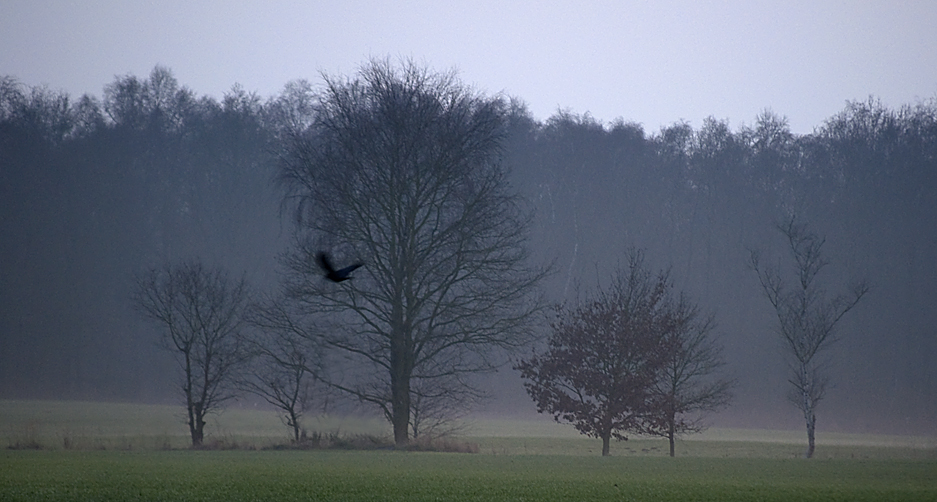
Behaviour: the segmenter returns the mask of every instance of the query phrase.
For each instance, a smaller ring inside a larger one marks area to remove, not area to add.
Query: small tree
[[[484,395],[472,386],[464,384],[455,376],[447,380],[435,379],[425,382],[418,376],[411,382],[411,416],[410,420],[412,439],[430,439],[455,434],[463,430],[465,424],[460,421]]]
[[[718,375],[724,364],[721,348],[717,346],[711,336],[715,323],[713,316],[702,317],[697,306],[681,295],[676,301],[667,308],[667,319],[663,342],[667,352],[662,370],[655,387],[656,400],[646,433],[668,437],[670,457],[675,456],[675,439],[678,434],[703,431],[702,414],[720,409],[728,405],[731,398],[730,388],[734,382]]]
[[[193,447],[201,446],[204,436],[205,417],[210,413],[219,410],[225,402],[236,396],[235,377],[247,357],[239,335],[242,324],[242,315],[248,301],[248,292],[244,278],[233,282],[222,269],[207,269],[197,260],[150,270],[137,277],[132,300],[143,315],[162,327],[160,344],[175,354],[182,373],[181,389],[185,399],[188,424]]]
[[[802,412],[806,422],[808,446],[804,457],[812,458],[815,448],[816,407],[824,396],[828,379],[818,355],[837,340],[835,329],[842,317],[853,308],[869,290],[868,281],[862,280],[853,285],[852,290],[848,295],[840,295],[830,298],[816,280],[820,272],[828,263],[823,257],[821,252],[825,239],[808,230],[806,224],[796,224],[793,217],[777,227],[787,239],[794,262],[795,281],[791,286],[783,280],[780,267],[768,268],[762,266],[759,252],[751,251],[751,265],[758,277],[765,294],[775,311],[778,321],[778,332],[790,357],[792,393],[788,397]]]
[[[598,293],[575,309],[557,307],[557,318],[551,325],[552,331],[545,354],[520,361],[515,367],[526,381],[523,385],[537,405],[538,411],[552,414],[557,422],[570,422],[581,434],[602,439],[602,456],[609,455],[610,439],[627,440],[625,433],[645,430],[644,420],[650,415],[655,385],[667,361],[667,350],[663,343],[668,320],[665,310],[669,286],[666,274],[653,275],[645,268],[641,252],[631,252],[627,271],[619,271],[610,291]]]
[[[249,338],[249,350],[252,356],[249,370],[239,382],[241,388],[262,398],[281,412],[283,423],[292,429],[293,442],[300,442],[302,429],[301,419],[312,399],[314,388],[321,370],[321,359],[307,330],[291,322],[294,317],[286,313],[283,302],[273,301],[263,305],[255,305],[251,310],[249,321],[256,329]]]

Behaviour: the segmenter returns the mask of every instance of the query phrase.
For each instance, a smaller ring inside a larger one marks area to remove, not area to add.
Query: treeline
[[[777,261],[785,249],[773,224],[794,214],[827,238],[831,290],[857,274],[869,277],[873,292],[842,327],[843,343],[836,346],[834,385],[828,399],[830,428],[933,431],[937,371],[929,360],[937,349],[937,203],[937,101],[891,109],[872,99],[851,103],[808,135],[792,134],[782,116],[766,111],[733,131],[728,122],[710,118],[699,130],[680,122],[653,132],[624,121],[608,124],[562,111],[540,123],[518,102],[513,106],[503,161],[535,212],[532,246],[537,260],[555,263],[546,293],[551,300],[566,301],[604,284],[630,246],[644,248],[653,267],[670,267],[675,282],[716,314],[727,364],[739,382],[732,416],[722,419],[736,425],[760,425],[783,409],[797,425],[797,414],[784,404],[785,369],[772,331],[772,314],[746,261],[752,248]],[[277,256],[289,241],[290,222],[279,217],[281,193],[274,182],[281,130],[304,117],[303,82],[290,83],[278,97],[262,98],[236,87],[219,100],[199,96],[177,82],[168,69],[156,67],[147,78],[123,75],[104,87],[103,97],[73,97],[41,87],[30,88],[7,76],[0,80],[0,391],[6,397],[162,399],[172,396],[166,356],[156,356],[150,332],[128,305],[132,274],[151,264],[194,256],[246,273],[260,288],[277,284]],[[512,380],[503,392],[515,392],[521,385]]]
[[[197,255],[249,274],[255,281],[270,283],[279,244],[284,238],[277,219],[278,200],[271,183],[274,172],[270,148],[273,132],[262,99],[235,87],[220,100],[198,96],[177,82],[168,69],[157,66],[147,78],[124,75],[105,86],[103,99],[85,95],[76,100],[43,87],[27,88],[8,76],[0,81],[0,246],[2,269],[0,281],[0,387],[5,395],[14,397],[107,398],[160,397],[166,385],[165,368],[129,305],[129,278],[145,265]]]
[[[794,215],[826,238],[825,252],[831,262],[822,279],[832,292],[861,277],[868,277],[873,288],[864,305],[843,322],[841,343],[829,355],[835,388],[828,394],[826,427],[932,430],[937,408],[927,397],[937,390],[937,374],[928,360],[937,346],[937,284],[937,202],[937,101],[889,109],[873,98],[851,103],[808,135],[792,134],[784,117],[765,110],[750,124],[731,130],[727,121],[708,119],[698,131],[681,122],[650,133],[637,124],[620,122],[605,125],[585,116],[560,113],[544,122],[517,120],[508,162],[537,211],[537,245],[545,259],[556,259],[557,270],[552,289],[557,298],[576,298],[578,289],[591,290],[607,281],[627,246],[643,247],[654,266],[671,268],[678,284],[716,313],[729,364],[738,377],[737,399],[726,420],[739,425],[776,422],[786,414],[784,364],[772,326],[776,321],[748,264],[750,250],[761,250],[772,265],[785,258],[788,246],[775,225]]]

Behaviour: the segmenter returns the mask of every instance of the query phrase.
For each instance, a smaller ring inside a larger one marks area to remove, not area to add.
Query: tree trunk
[[[201,403],[195,403],[193,407],[191,407],[189,412],[190,416],[190,428],[192,443],[193,447],[198,447],[202,445],[204,437],[204,429],[205,421],[203,420],[204,414]]]
[[[396,381],[392,383],[392,413],[393,415],[392,420],[395,444],[397,448],[403,448],[408,444],[409,420],[409,390],[405,382]]]
[[[806,361],[801,361],[800,365],[801,375],[801,380],[802,404],[806,424],[808,440],[808,447],[805,453],[805,458],[810,459],[813,455],[815,447],[815,426],[816,422],[815,409],[816,401],[813,397],[814,389],[815,382],[808,368]]]
[[[609,456],[610,452],[610,434],[603,434],[601,438],[603,442],[602,452],[602,456]]]
[[[205,423],[202,419],[197,419],[196,425],[194,430],[192,434],[192,438],[193,446],[198,447],[202,445],[204,437],[204,427]]]
[[[411,335],[410,328],[405,321],[404,308],[404,297],[402,289],[396,288],[395,299],[391,314],[390,352],[391,420],[393,426],[395,446],[399,449],[405,448],[409,441],[410,404],[410,387],[411,361],[407,342]],[[400,285],[405,282],[404,277],[396,277],[395,282]]]
[[[675,412],[672,411],[673,407],[671,407],[671,411],[669,415],[668,426],[669,451],[670,457],[675,457],[675,429],[676,431],[675,423]]]
[[[194,401],[192,389],[193,385],[193,373],[190,354],[189,350],[184,351],[185,365],[185,381],[184,390],[186,397],[186,405],[189,430],[193,448],[201,445],[201,436],[197,429],[196,425],[198,421],[198,416],[195,409],[196,405]]]
[[[201,446],[201,436],[200,432],[197,427],[198,420],[196,417],[192,404],[187,405],[188,420],[188,424],[190,431],[190,435],[193,447]]]
[[[409,372],[406,368],[406,356],[401,343],[392,340],[391,355],[391,407],[395,446],[399,448],[407,447],[408,441],[410,411],[410,403]]]
[[[294,443],[299,443],[300,439],[300,426],[294,410],[290,408],[289,413],[289,421],[293,428],[294,432]]]
[[[816,416],[811,412],[808,413],[807,421],[806,426],[807,424],[808,447],[805,453],[805,458],[809,459],[813,456],[815,448],[815,432]]]

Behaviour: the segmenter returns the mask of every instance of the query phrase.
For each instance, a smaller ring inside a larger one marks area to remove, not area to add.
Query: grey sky
[[[350,74],[370,56],[411,57],[440,70],[456,68],[463,80],[489,93],[503,91],[526,101],[537,118],[545,119],[560,107],[608,122],[618,117],[642,123],[649,132],[684,118],[697,128],[707,115],[729,120],[733,128],[749,122],[765,107],[788,117],[794,132],[805,133],[844,107],[845,101],[876,96],[892,107],[937,97],[937,1],[690,1],[684,2],[602,1],[586,2],[478,0],[467,2],[418,1],[398,2],[360,1],[102,1],[3,0],[0,4],[0,75],[12,75],[29,85],[45,84],[76,96],[86,92],[100,96],[103,86],[120,74],[146,76],[156,63],[171,67],[179,81],[197,93],[219,97],[236,82],[266,97],[279,91],[287,81],[301,77],[319,83],[319,72]]]

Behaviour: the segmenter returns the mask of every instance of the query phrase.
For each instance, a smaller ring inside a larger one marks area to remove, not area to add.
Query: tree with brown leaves
[[[630,254],[628,270],[618,272],[610,290],[601,292],[574,308],[558,307],[546,353],[522,360],[514,367],[521,372],[526,390],[536,403],[539,412],[552,414],[555,420],[571,423],[582,434],[603,440],[602,456],[609,455],[610,439],[627,440],[626,433],[640,431],[653,399],[653,390],[666,362],[667,351],[662,342],[666,323],[665,307],[667,302],[668,284],[666,275],[653,276],[645,267],[641,253]]]

